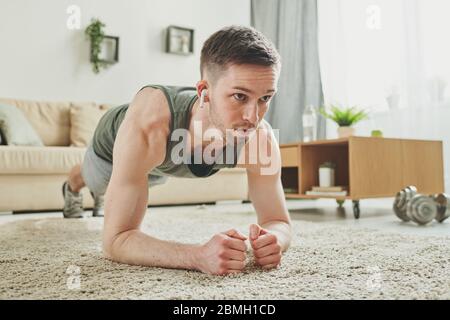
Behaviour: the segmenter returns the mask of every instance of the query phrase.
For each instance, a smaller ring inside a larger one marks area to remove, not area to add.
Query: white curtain
[[[445,178],[446,190],[450,191],[450,85],[450,42],[447,35],[450,30],[450,1],[446,0],[318,0],[319,55],[325,104],[336,103],[345,106],[357,106],[370,110],[370,120],[362,122],[356,126],[357,135],[370,135],[371,130],[379,129],[388,137],[442,140],[444,145]],[[336,125],[327,121],[327,138],[336,138]]]
[[[423,51],[421,29],[421,18],[419,14],[419,0],[318,0],[319,36],[320,59],[325,99],[327,103],[338,103],[346,105],[358,105],[378,111],[399,108],[410,108],[423,107],[427,102],[427,92],[426,75],[424,67]]]

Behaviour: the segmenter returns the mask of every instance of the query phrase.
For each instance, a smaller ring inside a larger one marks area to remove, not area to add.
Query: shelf
[[[365,137],[354,136],[347,138],[316,141],[305,143],[301,142],[281,145],[282,167],[281,176],[283,187],[299,191],[297,194],[285,193],[286,198],[297,199],[311,199],[328,198],[342,200],[350,199],[357,200],[368,198],[375,198],[394,197],[397,192],[408,185],[415,185],[421,193],[430,194],[444,192],[443,169],[443,152],[442,141]],[[348,186],[348,196],[305,195],[307,191],[311,190],[313,186],[319,185],[319,166],[325,162],[332,162],[336,164],[335,173],[335,185],[341,185]]]
[[[285,193],[285,197],[288,199],[326,199],[347,200],[359,200],[362,199],[358,197],[346,196],[315,196],[303,194],[293,194]],[[391,194],[378,194],[380,195],[375,195],[365,196],[364,199],[387,198],[390,198],[394,196]]]
[[[318,174],[320,165],[326,162],[332,162],[336,164],[335,173],[335,184],[338,185],[348,186],[348,196],[352,195],[352,191],[350,186],[349,171],[349,153],[348,140],[340,140],[333,143],[315,143],[301,144],[300,149],[300,156],[299,167],[303,169],[300,172],[301,177],[300,190],[299,188],[300,194],[304,194],[312,189],[313,186],[319,186],[319,174]]]
[[[327,199],[327,198],[331,199],[342,200],[350,200],[353,198],[349,196],[316,196],[301,194],[292,194],[286,193],[285,196],[288,199],[319,199],[323,198]]]
[[[283,188],[297,190],[297,194],[298,193],[299,187],[299,168],[297,167],[283,167],[281,173],[281,178],[283,186]]]

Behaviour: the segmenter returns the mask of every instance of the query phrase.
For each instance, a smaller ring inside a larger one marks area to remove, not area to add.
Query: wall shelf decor
[[[106,35],[102,29],[106,26],[103,22],[98,19],[92,19],[85,31],[86,36],[90,42],[90,60],[92,67],[94,73],[99,73],[101,68],[105,68],[119,61],[119,37]]]
[[[98,56],[100,62],[108,64],[113,64],[118,62],[119,60],[119,37],[113,36],[105,35],[102,42],[101,43],[101,50]],[[91,56],[91,62],[92,60],[92,54]]]
[[[194,50],[194,30],[188,28],[170,25],[167,29],[166,36],[166,52],[175,54],[184,55],[188,55],[193,54]]]

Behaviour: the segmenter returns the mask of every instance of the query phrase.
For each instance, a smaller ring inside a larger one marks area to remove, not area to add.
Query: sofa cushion
[[[0,128],[7,144],[9,145],[32,146],[43,146],[42,141],[21,110],[14,106],[4,104],[0,104]]]
[[[102,109],[94,103],[71,103],[70,114],[71,129],[70,130],[70,142],[71,146],[82,147],[86,147],[92,138],[96,127],[100,119],[106,111],[106,108]]]
[[[45,102],[0,98],[0,103],[16,106],[22,111],[46,146],[69,146],[70,142],[70,102]]]
[[[14,146],[0,146],[0,174],[55,174],[68,173],[72,167],[78,164],[81,164],[84,157],[85,148],[67,147],[36,147]]]

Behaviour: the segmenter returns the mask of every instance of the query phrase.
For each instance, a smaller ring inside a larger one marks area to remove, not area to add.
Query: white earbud
[[[200,108],[203,108],[204,104],[204,99],[207,93],[207,90],[205,89],[203,89],[201,93],[200,100],[199,104]]]

